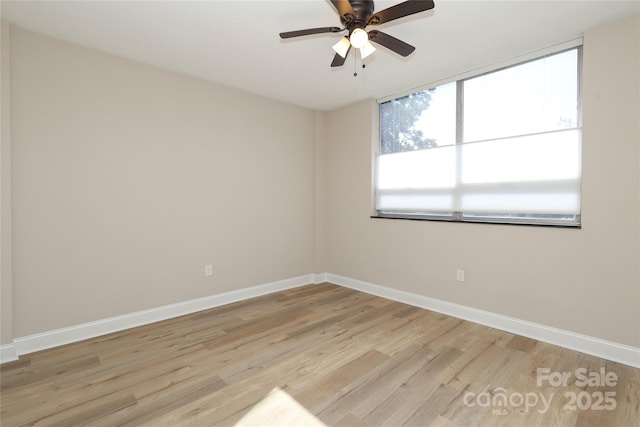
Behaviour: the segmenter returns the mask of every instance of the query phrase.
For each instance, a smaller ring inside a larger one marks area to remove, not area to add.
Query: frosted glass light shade
[[[360,50],[362,59],[363,59],[374,53],[376,49],[375,48],[372,44],[372,43],[367,40],[364,45]]]
[[[332,46],[333,50],[339,55],[343,58],[345,58],[349,49],[350,45],[350,40],[346,37],[342,37],[336,44]]]
[[[360,28],[355,28],[352,32],[350,36],[350,41],[352,46],[356,48],[362,48],[368,40],[368,35],[366,31]]]

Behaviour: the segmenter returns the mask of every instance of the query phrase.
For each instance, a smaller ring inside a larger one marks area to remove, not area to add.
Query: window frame
[[[577,54],[577,112],[577,123],[574,129],[579,129],[582,133],[582,96],[583,46],[582,39],[577,39],[544,50],[528,54],[525,58],[517,58],[447,79],[413,89],[404,93],[383,98],[377,100],[377,123],[372,154],[372,218],[467,223],[537,226],[582,229],[582,203],[578,214],[574,215],[574,219],[552,218],[551,214],[544,218],[532,218],[532,213],[528,218],[525,213],[520,217],[509,217],[507,213],[498,213],[494,216],[483,215],[477,212],[456,211],[450,212],[406,212],[378,210],[375,204],[378,172],[377,167],[377,160],[381,153],[381,136],[380,105],[386,102],[456,81],[456,119],[455,146],[466,144],[463,140],[464,118],[464,82],[479,77],[515,67],[569,51],[576,50]],[[461,169],[459,163],[456,167],[457,182],[460,182]],[[580,191],[582,194],[582,183]]]

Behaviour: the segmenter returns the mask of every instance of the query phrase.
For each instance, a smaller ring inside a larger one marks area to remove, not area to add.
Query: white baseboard
[[[313,284],[317,284],[324,283],[328,281],[328,273],[314,273],[313,276]]]
[[[243,300],[305,285],[327,282],[430,310],[563,347],[628,365],[640,368],[640,348],[629,346],[489,312],[408,292],[390,288],[330,273],[306,275],[187,301],[91,322],[14,339],[13,343],[0,345],[0,363],[17,360],[20,355],[55,347],[151,323],[216,307]]]
[[[0,364],[12,361],[18,360],[18,356],[16,352],[15,343],[8,343],[10,344],[0,345]]]
[[[640,348],[630,346],[547,326],[485,311],[416,294],[385,287],[338,275],[329,273],[325,275],[328,282],[367,293],[470,321],[512,333],[574,350],[631,366],[640,368]]]
[[[5,347],[7,347],[7,361],[16,360],[18,356],[91,338],[184,315],[275,292],[314,283],[315,275],[310,274],[297,277],[205,297],[146,310],[54,330],[14,339],[14,344],[2,346],[2,362],[5,362]],[[12,349],[14,358],[10,359]]]

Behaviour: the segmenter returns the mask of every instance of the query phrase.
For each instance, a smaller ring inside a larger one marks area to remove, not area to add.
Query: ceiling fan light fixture
[[[343,58],[345,58],[349,49],[351,45],[349,39],[346,37],[342,37],[336,44],[332,46],[333,50],[339,55]]]
[[[372,43],[367,40],[363,46],[360,50],[361,54],[361,58],[364,59],[376,51],[376,49],[373,45]]]
[[[352,32],[349,39],[351,44],[354,48],[361,48],[367,43],[368,39],[368,34],[364,29],[360,28],[355,28]]]
[[[416,48],[386,33],[376,30],[372,30],[368,34],[365,28],[369,25],[377,25],[382,24],[435,8],[434,0],[408,0],[375,12],[374,0],[331,0],[332,5],[340,17],[341,26],[309,28],[301,30],[282,32],[279,35],[281,39],[287,39],[318,34],[333,33],[348,34],[332,47],[336,53],[331,63],[331,67],[338,67],[343,66],[351,46],[359,50],[362,58],[367,57],[376,50],[369,42],[370,40],[403,57],[409,56]]]

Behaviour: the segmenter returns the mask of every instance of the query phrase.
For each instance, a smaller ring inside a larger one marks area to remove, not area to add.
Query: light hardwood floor
[[[27,425],[66,426],[86,425],[213,426],[233,425],[275,388],[280,388],[327,425],[342,426],[623,426],[640,426],[640,370],[444,315],[328,284],[297,288],[25,356],[1,366],[1,423],[3,427]],[[616,374],[615,385],[581,384],[580,367],[589,375],[603,372]],[[566,386],[554,386],[545,380],[538,385],[538,369],[546,369],[554,379],[554,373],[569,373]]]

